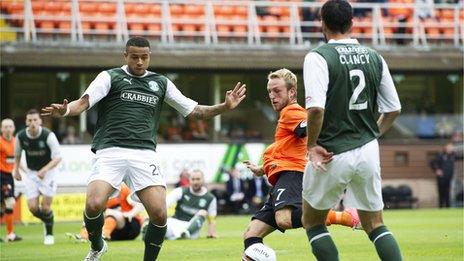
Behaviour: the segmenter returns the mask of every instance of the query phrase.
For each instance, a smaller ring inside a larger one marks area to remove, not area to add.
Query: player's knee
[[[49,213],[51,211],[51,207],[47,205],[43,205],[45,206],[42,206],[42,212],[45,213]]]
[[[31,213],[35,216],[39,215],[39,207],[35,205],[29,205],[28,208]]]
[[[151,222],[159,226],[162,226],[166,224],[167,220],[167,215],[166,211],[159,211],[161,212],[156,212],[148,213],[150,218],[150,222]]]
[[[276,211],[275,217],[276,223],[279,228],[286,230],[286,229],[290,229],[292,228],[291,213],[292,212],[286,211],[278,211],[277,213]]]
[[[279,217],[281,218],[276,218],[276,223],[278,227],[285,230],[290,229],[292,228],[292,224],[291,219],[290,217],[286,218],[287,217]]]
[[[87,198],[86,202],[85,211],[88,215],[93,216],[97,215],[102,212],[105,208],[105,202],[103,202],[100,200],[96,198]]]
[[[208,213],[207,211],[202,209],[203,210],[199,210],[197,213],[197,215],[205,217],[207,217]]]
[[[5,209],[13,210],[15,206],[16,201],[14,197],[9,197],[4,200],[5,205]]]

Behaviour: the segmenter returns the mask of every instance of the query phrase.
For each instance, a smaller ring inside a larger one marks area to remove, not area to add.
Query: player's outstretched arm
[[[248,169],[256,176],[263,176],[265,173],[262,167],[263,166],[258,166],[252,163],[248,160],[243,161],[243,162]]]
[[[246,85],[238,82],[233,90],[228,90],[225,96],[225,100],[223,103],[209,106],[203,105],[199,105],[195,106],[194,110],[190,113],[188,117],[192,117],[198,119],[208,119],[220,114],[227,110],[231,110],[238,106],[242,100],[246,97],[245,92],[246,94]]]
[[[89,100],[88,95],[83,95],[80,99],[73,101],[69,103],[67,99],[64,99],[62,104],[59,104],[53,103],[46,107],[42,108],[41,113],[42,116],[62,117],[69,116],[73,116],[78,115],[84,111],[88,108],[89,108]]]

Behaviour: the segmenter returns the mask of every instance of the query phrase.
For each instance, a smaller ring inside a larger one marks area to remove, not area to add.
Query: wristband
[[[66,111],[62,116],[62,117],[66,117],[70,112],[70,108],[68,105]]]

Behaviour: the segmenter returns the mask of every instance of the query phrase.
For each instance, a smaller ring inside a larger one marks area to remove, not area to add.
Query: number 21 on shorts
[[[149,165],[152,171],[152,175],[155,176],[161,176],[161,174],[159,166],[158,166],[155,164],[151,164]]]

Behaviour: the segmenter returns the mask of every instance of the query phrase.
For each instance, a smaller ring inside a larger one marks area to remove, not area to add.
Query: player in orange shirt
[[[103,238],[106,240],[118,241],[123,240],[134,240],[140,233],[143,222],[143,218],[139,214],[143,209],[143,204],[135,202],[130,199],[131,191],[127,185],[123,184],[120,192],[118,196],[108,200],[107,204],[107,208],[105,211],[105,216],[103,228]],[[75,235],[67,234],[70,236],[78,240],[83,239],[88,239],[88,235],[85,226],[81,228],[80,235]]]
[[[255,213],[244,235],[244,244],[246,249],[253,244],[263,242],[263,238],[277,229],[283,232],[288,229],[302,227],[301,219],[302,215],[302,182],[303,172],[307,161],[306,156],[307,152],[306,139],[306,110],[297,103],[297,78],[292,72],[286,69],[282,69],[269,73],[267,88],[272,106],[280,115],[276,129],[274,142],[265,151],[263,157],[263,167],[257,166],[248,161],[243,162],[256,176],[266,175],[272,187],[269,198],[262,209]],[[327,224],[339,224],[350,227],[358,227],[359,221],[355,211],[348,211],[338,212],[332,211],[327,220]]]
[[[18,241],[22,239],[14,233],[14,221],[13,212],[16,201],[14,195],[14,181],[12,175],[14,164],[14,152],[15,138],[13,135],[15,130],[15,126],[13,120],[7,118],[1,121],[0,153],[0,172],[1,186],[0,201],[4,207],[4,213],[6,225],[7,237],[7,241]]]

